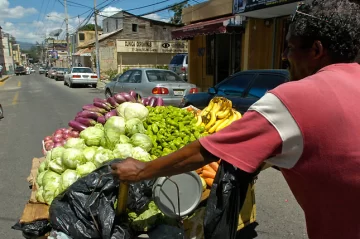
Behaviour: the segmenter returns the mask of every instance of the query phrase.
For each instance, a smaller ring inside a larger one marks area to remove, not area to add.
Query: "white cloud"
[[[25,8],[21,6],[16,6],[12,8],[8,7],[10,6],[10,4],[8,0],[0,0],[0,19],[15,18],[22,18],[22,17],[30,15],[35,14],[38,12],[35,8]]]
[[[168,22],[171,20],[168,18],[164,18],[159,15],[155,13],[151,13],[153,14],[149,14],[142,17],[144,17],[150,19],[156,20],[159,21]]]

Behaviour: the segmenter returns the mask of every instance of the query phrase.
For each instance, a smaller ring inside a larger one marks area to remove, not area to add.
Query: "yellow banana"
[[[217,112],[219,112],[221,108],[221,105],[217,103],[215,103],[213,109],[210,111],[213,112],[216,116]]]
[[[230,113],[231,109],[231,108],[227,106],[229,106],[228,102],[224,102],[225,106],[225,109],[222,111],[218,112],[216,116],[220,119],[224,118]]]
[[[199,114],[197,117],[197,119],[196,126],[200,126],[202,122],[202,118]]]
[[[216,120],[216,116],[214,112],[212,112],[214,111],[210,112],[211,116],[209,123],[205,126],[205,130],[206,130],[210,129],[213,124],[215,124]]]
[[[241,113],[240,112],[235,110],[234,113],[236,114],[237,118],[237,119],[241,119],[242,117]]]
[[[211,100],[208,105],[208,111],[211,111],[214,106],[214,102],[215,101]]]
[[[215,132],[215,131],[219,125],[223,123],[226,119],[220,119],[222,120],[217,120],[215,124],[208,130],[208,134],[209,132],[210,134]]]
[[[216,128],[215,132],[217,132],[222,129],[226,127],[227,123],[231,120],[228,119],[226,119]]]
[[[232,108],[232,101],[227,99],[229,109],[230,108]]]

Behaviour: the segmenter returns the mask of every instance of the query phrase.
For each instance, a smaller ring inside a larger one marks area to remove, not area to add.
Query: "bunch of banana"
[[[209,133],[213,133],[218,131],[224,128],[229,125],[234,121],[242,117],[240,113],[232,108],[232,102],[224,97],[214,97],[209,103],[209,104],[197,117],[197,121],[196,126],[204,126],[206,131]]]

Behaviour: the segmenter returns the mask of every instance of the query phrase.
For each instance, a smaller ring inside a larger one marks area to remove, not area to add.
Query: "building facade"
[[[122,73],[124,69],[138,67],[157,67],[164,68],[168,65],[175,54],[187,52],[187,43],[183,41],[171,40],[171,32],[180,27],[172,24],[136,16],[127,12],[123,11],[103,20],[103,34],[99,36],[99,41],[100,47],[99,51],[100,55],[99,59],[101,71],[106,71],[113,70]],[[92,59],[92,63],[94,63],[94,49],[95,39],[91,42],[83,47],[82,51],[91,51]]]
[[[13,57],[15,66],[17,66],[21,65],[21,54],[20,45],[18,44],[13,44],[12,47],[13,53]]]
[[[12,48],[11,37],[9,34],[5,33],[4,32],[2,41],[3,47],[4,63],[5,69],[5,73],[8,74],[13,74],[15,69],[14,66],[13,52]]]
[[[53,38],[49,38],[45,40],[46,50],[47,61],[48,65],[51,65],[59,67],[67,67],[68,63],[67,60],[68,55],[67,50],[67,44],[66,40],[58,40]]]
[[[211,0],[186,8],[184,8],[182,18],[186,26],[172,32],[173,39],[181,39],[188,40],[189,52],[189,74],[191,82],[197,84],[202,91],[206,91],[209,88],[220,82],[230,75],[238,71],[253,69],[283,68],[281,54],[285,46],[285,39],[288,23],[289,16],[295,11],[296,5],[301,1],[287,0]]]
[[[5,61],[4,54],[3,39],[3,35],[1,25],[0,27],[0,65],[4,66],[3,67],[2,73],[6,72],[5,71]]]

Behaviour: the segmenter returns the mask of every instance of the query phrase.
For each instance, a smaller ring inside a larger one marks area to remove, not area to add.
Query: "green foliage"
[[[171,16],[170,23],[174,24],[178,24],[178,25],[182,24],[182,12],[183,8],[190,6],[187,1],[183,3],[172,7],[168,10],[174,12],[174,14],[172,18]]]
[[[83,25],[80,29],[79,27],[79,31],[95,31],[95,24],[88,24],[84,26]],[[97,29],[97,30],[102,31],[102,29],[98,24]]]
[[[155,66],[154,67],[154,68],[161,69],[168,70],[168,66],[166,65],[157,65]]]
[[[118,73],[118,71],[113,69],[108,69],[110,70],[104,71],[105,74],[109,76],[109,80],[113,79]]]
[[[130,67],[127,67],[123,68],[122,74],[123,73],[127,71],[130,70]]]

